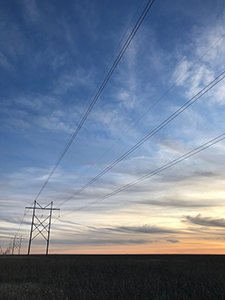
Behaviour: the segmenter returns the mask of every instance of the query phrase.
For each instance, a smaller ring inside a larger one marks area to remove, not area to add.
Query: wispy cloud
[[[55,85],[53,88],[53,93],[57,95],[61,95],[66,93],[66,92],[71,90],[75,91],[79,89],[80,88],[84,88],[84,87],[89,90],[93,90],[94,86],[94,78],[95,72],[92,70],[87,71],[87,70],[81,68],[71,73],[67,73],[60,75],[60,76],[55,83]],[[76,95],[75,97],[74,95],[76,101],[78,100]],[[89,99],[85,99],[87,103]]]
[[[63,243],[85,245],[96,245],[113,244],[118,245],[141,244],[149,244],[156,243],[160,241],[166,241],[172,243],[176,243],[180,242],[172,237],[172,236],[179,232],[169,228],[144,225],[142,226],[114,226],[102,227],[88,226],[80,224],[75,222],[70,222],[64,221],[66,228],[64,239],[59,241],[57,238],[57,233],[55,233],[53,243]],[[57,232],[59,228],[57,225],[54,225]],[[171,235],[172,233],[171,238],[165,238],[165,236]],[[71,234],[75,235],[71,238]],[[150,238],[154,235],[154,239]],[[143,236],[140,238],[140,234]],[[68,234],[68,240],[66,239]]]
[[[174,70],[173,79],[177,81],[177,86],[181,86],[185,88],[186,93],[186,97],[191,97],[196,94],[199,90],[211,81],[223,71],[225,66],[222,59],[224,55],[223,49],[225,44],[225,32],[221,22],[221,19],[217,23],[211,24],[205,27],[198,27],[194,28],[190,39],[191,41],[191,53],[190,48],[185,45],[179,48],[178,59],[177,65]],[[221,97],[224,86],[220,84],[214,91],[210,93],[212,102],[218,102],[222,103]],[[187,48],[189,51],[188,55],[186,52]],[[194,65],[196,61],[198,61],[196,65]]]
[[[119,232],[141,233],[148,234],[159,234],[178,233],[175,230],[166,228],[153,226],[148,225],[144,225],[142,226],[122,226],[114,228],[107,228],[105,229]]]
[[[13,66],[12,65],[9,61],[10,60],[6,57],[7,56],[3,54],[1,50],[0,52],[0,65],[6,69],[12,71],[10,70],[14,70]]]
[[[141,244],[139,245],[150,243],[152,242],[147,240],[141,239],[110,239],[104,238],[100,239],[96,238],[89,238],[87,239],[73,239],[67,240],[59,239],[61,240],[54,239],[52,243],[53,244],[66,244],[71,245],[69,244],[76,245],[96,245],[94,246],[103,245],[124,245]]]
[[[25,17],[26,15],[31,22],[37,22],[39,20],[40,16],[40,11],[38,9],[37,5],[36,0],[23,0],[25,11]]]
[[[163,207],[183,208],[189,208],[194,209],[204,207],[212,207],[212,203],[211,201],[204,202],[202,201],[197,200],[195,201],[191,200],[187,200],[181,199],[180,200],[174,199],[165,199],[163,202],[161,199],[157,201],[158,200],[154,200],[150,199],[149,200],[139,201],[140,204],[156,206]],[[215,206],[215,202],[213,205],[214,206]]]
[[[179,242],[179,240],[173,240],[169,239],[171,240],[167,240],[167,242],[174,243],[174,244]]]
[[[25,53],[25,52],[29,52],[30,46],[26,47],[26,38],[19,28],[19,27],[16,22],[12,21],[12,16],[1,10],[0,15],[0,27],[2,34],[1,33],[0,47],[2,55],[1,56],[1,60],[3,60],[3,62],[9,66],[9,61],[12,61],[11,65],[13,66],[13,64],[18,58],[22,57]]]
[[[72,128],[64,122],[63,122],[59,116],[53,114],[52,116],[48,117],[39,117],[38,122],[39,125],[44,128],[51,131],[63,131],[68,133],[72,133],[74,131],[73,128]]]
[[[212,227],[225,227],[225,219],[221,218],[222,219],[216,219],[212,217],[202,217],[201,214],[198,214],[196,217],[186,216],[186,218],[190,223],[203,226]]]

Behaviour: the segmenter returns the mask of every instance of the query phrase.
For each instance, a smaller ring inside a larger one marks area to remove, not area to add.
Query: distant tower
[[[10,240],[9,245],[5,251],[3,253],[4,255],[8,255],[11,254],[12,248],[12,240],[11,242]]]
[[[19,237],[15,236],[14,235],[12,246],[12,255],[16,254],[15,253],[15,250],[17,250],[17,254],[19,255],[20,253],[22,241],[22,236]]]
[[[58,210],[60,209],[53,208],[53,202],[51,202],[47,205],[43,207],[36,201],[34,201],[34,206],[32,207],[26,207],[26,209],[33,209],[33,211],[31,225],[30,235],[28,247],[28,255],[30,254],[31,244],[31,243],[37,236],[41,235],[46,241],[46,255],[48,255],[49,244],[50,236],[51,223],[52,213],[53,210]],[[40,210],[44,211],[48,210],[50,214],[46,217],[38,217],[36,213],[36,210]],[[36,230],[36,234],[33,238],[33,234]]]

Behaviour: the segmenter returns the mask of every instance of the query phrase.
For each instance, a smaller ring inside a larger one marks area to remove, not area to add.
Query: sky
[[[155,254],[224,253],[225,239],[224,190],[225,168],[224,150],[225,144],[223,140],[209,148],[117,194],[113,192],[183,155],[225,132],[224,116],[225,108],[225,78],[220,81],[168,124],[157,132],[108,172],[81,192],[77,192],[163,122],[189,100],[195,96],[225,70],[225,9],[223,0],[188,1],[180,0],[155,0],[147,15],[66,154],[36,201],[43,207],[53,201],[54,207],[61,209],[53,211],[49,254]],[[32,205],[110,69],[148,1],[144,0],[102,1],[78,0],[74,1],[48,0],[13,0],[2,2],[0,10],[0,126],[0,153],[1,157],[0,174],[0,246],[5,251],[15,235],[23,238],[21,252],[26,255],[31,224],[32,209],[24,209]],[[45,253],[46,240],[40,235],[32,241],[31,253]],[[48,217],[48,210],[37,210],[37,217],[42,220]],[[112,197],[104,197],[112,192]]]

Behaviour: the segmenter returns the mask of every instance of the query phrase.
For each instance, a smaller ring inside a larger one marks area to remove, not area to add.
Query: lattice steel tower
[[[48,255],[49,246],[50,234],[51,225],[52,213],[53,210],[60,210],[56,208],[53,208],[53,202],[51,202],[45,206],[43,207],[36,201],[34,201],[34,206],[32,207],[26,207],[26,209],[33,209],[32,219],[31,224],[31,228],[29,241],[28,248],[28,255],[30,254],[31,244],[34,239],[38,236],[41,235],[46,241],[46,255]],[[46,217],[38,217],[36,213],[36,210],[49,211],[49,215]],[[36,234],[34,237],[33,234],[36,230]]]
[[[22,241],[22,236],[19,237],[15,236],[14,236],[12,244],[12,255],[14,255],[16,250],[17,250],[17,254],[19,255],[20,253]]]

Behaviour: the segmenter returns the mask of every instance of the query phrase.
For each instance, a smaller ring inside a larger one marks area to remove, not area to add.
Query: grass
[[[101,255],[97,256],[85,255],[52,255],[46,256],[38,255],[24,256],[0,256],[0,300],[6,300],[59,299],[76,300],[85,299],[120,300],[150,299],[157,300],[161,299],[184,300],[220,300],[225,299],[225,256],[219,255],[129,255]]]

